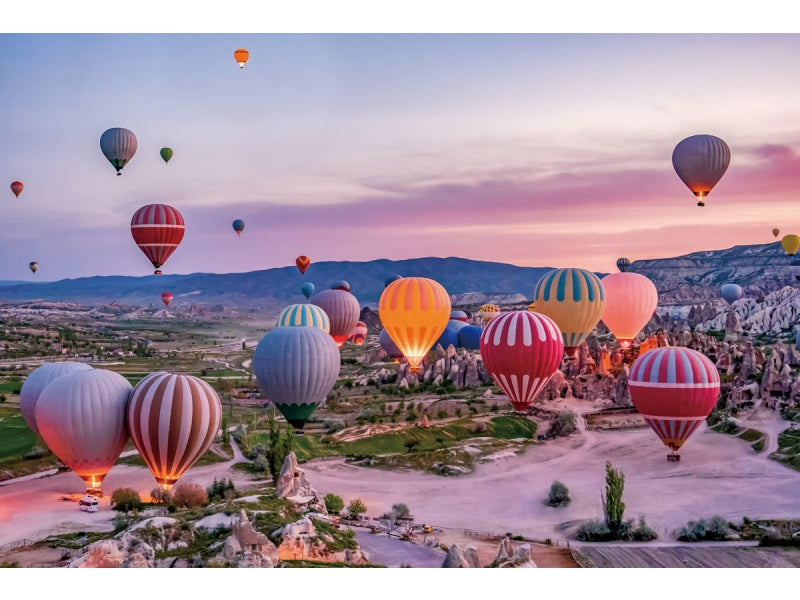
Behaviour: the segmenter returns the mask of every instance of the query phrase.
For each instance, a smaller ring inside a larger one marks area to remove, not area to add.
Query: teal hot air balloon
[[[315,288],[314,284],[310,282],[305,282],[301,287],[301,291],[308,300],[314,292]]]
[[[160,155],[166,164],[167,164],[172,157],[174,153],[173,154],[173,149],[168,147],[161,148]]]
[[[292,304],[283,309],[276,321],[276,327],[297,326],[310,326],[319,328],[328,333],[330,332],[330,321],[328,316],[323,309],[313,304]]]
[[[729,303],[732,303],[742,297],[743,293],[742,288],[738,285],[729,283],[724,285],[720,289],[721,296]]]
[[[237,219],[233,221],[232,226],[234,230],[236,233],[237,237],[240,236],[245,226],[245,222],[241,219]]]
[[[631,262],[628,258],[622,257],[617,259],[616,265],[620,272],[628,272]]]
[[[339,351],[331,336],[321,329],[308,326],[278,327],[268,332],[259,342],[252,360],[252,367],[261,388],[268,399],[272,402],[291,425],[299,432],[317,405],[324,401],[338,378],[341,360]]]

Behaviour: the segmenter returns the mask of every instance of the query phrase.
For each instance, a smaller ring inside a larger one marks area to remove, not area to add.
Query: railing
[[[0,555],[12,550],[19,548],[24,547],[35,544],[34,540],[20,539],[6,544],[0,547]]]
[[[527,538],[523,536],[520,536],[524,542],[529,542],[544,545],[570,548],[569,540],[554,538],[541,539],[533,538]],[[487,532],[464,529],[464,534],[473,537],[492,540],[501,540],[506,537],[507,537],[505,533]]]

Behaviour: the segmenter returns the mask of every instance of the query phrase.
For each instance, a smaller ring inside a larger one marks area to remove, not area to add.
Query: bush
[[[343,499],[339,496],[332,493],[327,493],[324,498],[324,502],[328,513],[333,514],[339,514],[344,508],[344,503]]]
[[[700,541],[723,541],[731,538],[731,531],[727,522],[719,516],[714,516],[708,523],[703,519],[696,521],[689,521],[681,530],[678,537],[679,541],[689,541],[693,542]]]
[[[564,484],[559,481],[554,481],[551,486],[546,504],[553,507],[564,507],[570,505],[571,499],[569,496],[568,489]]]
[[[269,470],[269,462],[266,457],[262,453],[254,459],[250,465],[250,470],[254,472],[264,472]]]
[[[473,431],[477,434],[484,433],[486,432],[488,428],[486,422],[482,421],[478,421],[480,422],[476,422]]]
[[[173,490],[172,498],[174,503],[179,507],[194,508],[208,504],[209,500],[208,494],[199,484],[193,483],[180,483]]]
[[[35,459],[40,458],[45,455],[45,449],[38,445],[34,445],[31,450],[26,456],[26,458],[31,459]]]
[[[111,505],[114,510],[127,513],[132,511],[136,512],[142,509],[144,505],[138,493],[131,488],[118,488],[112,492]]]
[[[445,410],[438,410],[437,413],[437,418],[439,419],[443,419],[447,417],[448,415],[447,411]]]
[[[347,509],[348,517],[353,520],[358,519],[359,516],[367,511],[367,507],[363,501],[359,498],[355,498],[350,501]]]
[[[593,520],[582,523],[577,532],[576,537],[577,540],[586,541],[606,541],[614,539],[609,528],[604,521],[596,520]]]
[[[576,414],[571,411],[563,411],[558,413],[558,414],[552,422],[548,433],[549,437],[567,436],[577,430],[576,421]]]

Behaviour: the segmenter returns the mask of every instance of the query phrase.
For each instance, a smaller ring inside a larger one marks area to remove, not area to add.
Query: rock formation
[[[475,547],[471,545],[466,546],[463,551],[457,544],[453,544],[449,549],[441,568],[480,568],[477,556],[477,551]]]
[[[284,461],[276,486],[277,497],[290,500],[301,506],[306,506],[324,514],[328,514],[324,502],[307,478],[304,470],[300,468],[295,454],[292,450],[287,456]]]
[[[242,568],[271,568],[278,565],[278,550],[265,534],[255,530],[249,520],[244,509],[241,509],[238,521],[233,526],[231,535],[226,539],[218,559],[232,565]]]

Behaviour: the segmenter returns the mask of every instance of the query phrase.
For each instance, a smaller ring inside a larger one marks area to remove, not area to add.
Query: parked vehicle
[[[87,512],[97,512],[99,508],[99,503],[98,498],[92,495],[86,494],[79,502],[79,506],[80,510]]]

